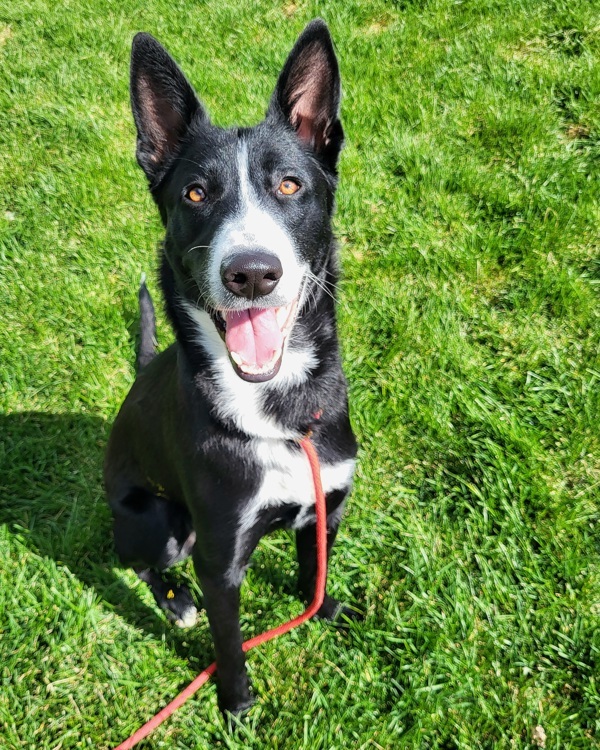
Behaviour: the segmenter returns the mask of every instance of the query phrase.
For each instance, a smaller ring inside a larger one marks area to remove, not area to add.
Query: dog
[[[316,570],[314,491],[308,462],[298,443],[310,430],[321,464],[322,483],[326,494],[328,551],[332,548],[353,477],[357,447],[349,420],[347,387],[340,360],[335,309],[338,262],[332,227],[338,160],[344,137],[339,117],[340,75],[327,24],[317,18],[304,29],[282,68],[264,120],[254,127],[216,128],[177,64],[153,37],[142,32],[134,37],[131,61],[131,102],[137,133],[137,157],[167,232],[161,248],[160,283],[176,342],[160,354],[154,353],[154,310],[145,283],[140,287],[141,335],[136,379],[116,419],[107,447],[103,478],[112,514],[116,551],[122,564],[133,568],[150,587],[159,606],[180,626],[194,625],[198,611],[187,588],[170,582],[163,571],[192,554],[216,651],[218,700],[221,711],[239,714],[253,704],[239,625],[240,589],[253,549],[264,534],[281,527],[295,529],[300,593],[306,601],[314,595]],[[357,614],[327,594],[317,616],[329,620]]]

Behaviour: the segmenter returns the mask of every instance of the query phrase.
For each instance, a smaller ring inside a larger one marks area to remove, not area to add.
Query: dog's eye
[[[290,178],[285,178],[281,183],[277,191],[282,194],[287,196],[295,194],[300,188],[300,185],[294,180]]]
[[[204,201],[206,197],[206,193],[202,187],[197,185],[188,189],[185,194],[187,199],[195,203],[198,203]]]

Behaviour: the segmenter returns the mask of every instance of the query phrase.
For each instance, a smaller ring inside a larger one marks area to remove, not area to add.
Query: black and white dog
[[[264,121],[252,128],[223,129],[213,126],[189,83],[167,52],[147,33],[134,38],[131,67],[131,100],[137,132],[137,159],[147,177],[167,232],[162,249],[161,282],[168,311],[178,342],[154,358],[152,304],[144,285],[141,290],[142,334],[139,358],[140,372],[115,422],[105,460],[105,486],[114,518],[114,537],[119,558],[149,584],[157,601],[179,625],[193,625],[197,612],[188,589],[169,582],[160,572],[192,553],[214,641],[217,661],[220,709],[238,713],[252,704],[239,625],[239,590],[252,552],[263,534],[283,526],[296,530],[300,594],[312,598],[316,571],[314,495],[309,465],[297,442],[310,429],[320,460],[327,505],[328,545],[333,544],[353,475],[356,445],[349,421],[346,390],[337,341],[334,297],[338,272],[331,222],[336,184],[336,166],[344,135],[338,116],[340,93],[339,71],[329,32],[323,20],[314,20],[303,31],[282,70]],[[318,615],[334,620],[344,607],[327,595]]]

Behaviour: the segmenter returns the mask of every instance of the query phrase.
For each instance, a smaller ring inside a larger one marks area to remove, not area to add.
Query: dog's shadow
[[[99,417],[80,414],[52,414],[27,412],[0,416],[0,523],[19,536],[19,540],[37,554],[54,560],[87,586],[92,587],[113,610],[133,625],[166,640],[178,655],[196,665],[208,663],[212,658],[212,645],[206,621],[201,621],[191,638],[190,631],[182,631],[165,620],[157,608],[144,602],[140,595],[140,585],[132,589],[118,574],[118,561],[113,549],[111,519],[102,486],[102,460],[110,425]]]

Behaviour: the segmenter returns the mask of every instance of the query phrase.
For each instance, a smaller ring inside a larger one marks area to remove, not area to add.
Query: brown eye
[[[289,178],[285,178],[281,183],[277,191],[286,196],[295,194],[300,188],[300,185],[294,180]]]
[[[186,193],[186,197],[191,201],[195,203],[201,202],[205,200],[206,196],[205,192],[202,187],[198,186],[193,187],[188,189]]]

